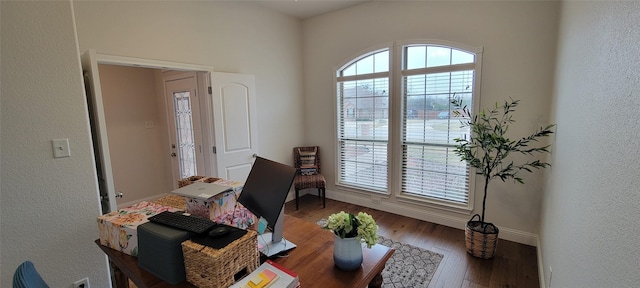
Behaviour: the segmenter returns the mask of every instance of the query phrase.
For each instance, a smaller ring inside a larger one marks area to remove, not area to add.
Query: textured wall
[[[74,27],[71,3],[67,1],[37,2],[1,1],[1,93],[1,153],[0,220],[1,287],[11,287],[12,275],[18,265],[26,260],[31,260],[51,287],[71,287],[72,282],[88,276],[93,287],[108,287],[107,264],[104,255],[93,242],[98,236],[96,218],[100,213],[95,171],[89,132],[89,125]],[[51,139],[69,138],[71,157],[53,159]]]
[[[104,255],[93,241],[98,238],[96,218],[100,214],[96,179],[78,51],[94,48],[99,53],[213,66],[218,71],[256,75],[260,150],[261,155],[285,162],[292,160],[291,148],[303,142],[302,117],[302,70],[299,21],[254,5],[240,3],[187,1],[160,2],[60,1],[0,1],[1,19],[1,93],[1,139],[0,234],[1,287],[10,287],[13,271],[23,260],[32,259],[51,287],[70,287],[72,282],[85,277],[90,277],[92,287],[108,287],[107,264]],[[53,160],[50,139],[69,138],[72,157]],[[74,15],[78,31],[74,31]]]
[[[266,10],[260,6],[232,1],[74,1],[80,50],[95,49],[97,53],[211,66],[218,72],[253,74],[256,80],[259,152],[262,156],[286,163],[292,163],[292,147],[302,143],[304,134],[302,122],[302,71],[301,28],[299,20]]]
[[[484,47],[481,89],[481,105],[485,108],[510,97],[522,100],[515,117],[517,121],[510,131],[514,137],[523,137],[542,125],[548,124],[555,56],[558,8],[558,3],[551,1],[374,1],[310,19],[304,22],[304,48],[306,131],[315,131],[307,135],[308,141],[321,145],[325,155],[323,173],[328,177],[328,195],[344,199],[358,197],[363,194],[337,191],[334,185],[334,163],[335,117],[334,107],[335,103],[332,70],[373,47],[400,40],[431,39],[450,41],[474,47]],[[518,185],[510,181],[506,183],[497,180],[491,183],[486,218],[500,227],[512,229],[511,235],[524,234],[531,240],[538,231],[544,173],[524,174],[526,185]],[[453,221],[458,228],[463,228],[468,216],[462,214],[448,213],[418,205],[408,205],[391,199],[378,206],[366,198],[355,202],[378,209],[389,209],[396,213],[419,217],[429,221],[448,225]],[[483,182],[477,178],[474,214],[481,211]],[[500,236],[508,235],[504,228]]]
[[[546,286],[557,287],[637,287],[640,282],[640,249],[637,244],[640,233],[639,211],[640,197],[640,154],[637,149],[640,145],[640,49],[640,2],[634,1],[563,2],[559,39],[554,114],[558,127],[551,172],[544,199],[541,234]],[[550,265],[553,269],[552,281],[549,271]]]

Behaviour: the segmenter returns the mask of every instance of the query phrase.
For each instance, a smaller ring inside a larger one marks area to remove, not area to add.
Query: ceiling
[[[342,9],[369,1],[371,0],[259,0],[252,2],[267,8],[301,19],[305,19]]]

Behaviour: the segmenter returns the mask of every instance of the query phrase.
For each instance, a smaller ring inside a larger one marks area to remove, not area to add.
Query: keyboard
[[[177,213],[165,211],[148,218],[150,222],[166,225],[179,229],[196,233],[201,234],[207,231],[213,227],[217,224],[211,220],[194,216],[188,216],[181,213]]]

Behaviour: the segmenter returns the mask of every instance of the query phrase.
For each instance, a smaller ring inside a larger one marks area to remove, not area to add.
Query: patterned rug
[[[383,288],[393,288],[414,287],[416,288],[427,287],[443,258],[442,254],[437,253],[407,244],[379,236],[378,243],[396,249],[391,258],[387,262],[385,268],[382,273],[383,277]],[[316,223],[322,226],[326,225],[326,220],[322,219]]]

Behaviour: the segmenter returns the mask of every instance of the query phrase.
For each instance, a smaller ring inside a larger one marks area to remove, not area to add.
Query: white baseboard
[[[407,205],[400,202],[382,200],[379,204],[373,204],[369,195],[357,193],[339,192],[327,190],[326,195],[327,198],[380,210],[391,213],[425,221],[450,227],[464,230],[468,219],[444,214],[435,209],[421,209]],[[499,238],[519,243],[537,247],[538,243],[538,235],[533,233],[528,232],[515,229],[500,227]]]
[[[538,272],[540,288],[546,288],[544,263],[542,260],[542,248],[539,237],[537,237],[537,243],[536,248],[537,252],[538,268]]]
[[[500,230],[499,238],[515,242],[532,246],[537,248],[538,242],[538,235],[533,233],[523,231],[515,229],[501,227]]]

